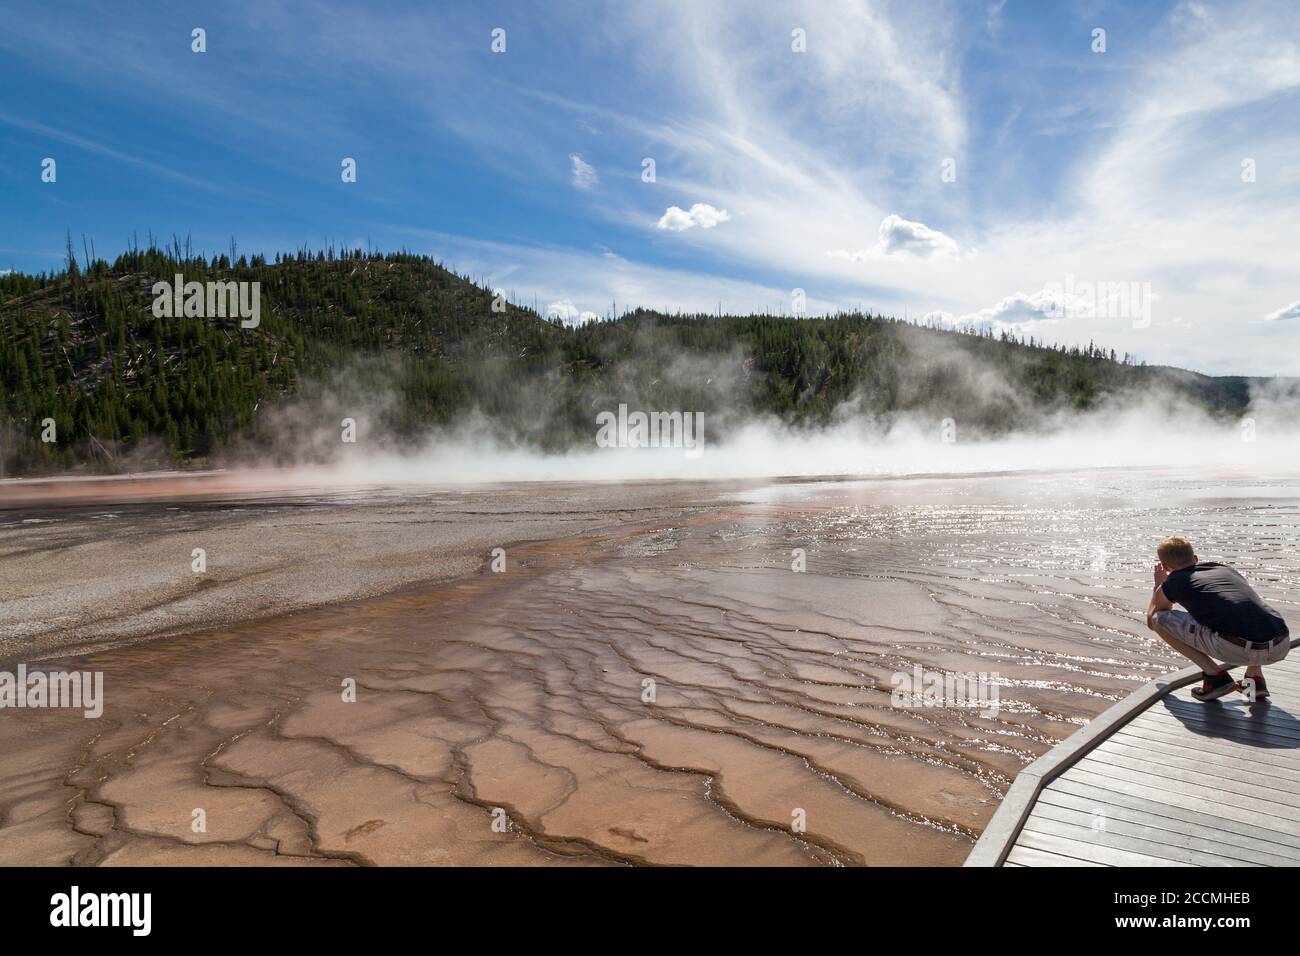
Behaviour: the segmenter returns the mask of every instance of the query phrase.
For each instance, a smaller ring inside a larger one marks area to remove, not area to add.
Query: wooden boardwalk
[[[1208,705],[1191,698],[1190,687],[1199,685],[1200,669],[1191,667],[1143,686],[1021,772],[965,864],[974,866],[1300,866],[1300,652],[1293,650],[1287,661],[1264,668],[1272,700],[1250,704],[1240,692]]]

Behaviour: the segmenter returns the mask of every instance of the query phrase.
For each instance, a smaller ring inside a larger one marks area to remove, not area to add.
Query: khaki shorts
[[[1216,660],[1228,665],[1260,666],[1279,662],[1287,656],[1290,648],[1290,638],[1283,638],[1270,646],[1247,649],[1225,639],[1215,631],[1198,623],[1186,611],[1168,610],[1158,612],[1155,618],[1157,625],[1180,641]]]

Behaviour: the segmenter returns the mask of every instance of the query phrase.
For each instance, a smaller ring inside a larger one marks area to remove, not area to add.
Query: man
[[[1154,574],[1155,587],[1147,611],[1147,623],[1166,643],[1202,668],[1203,686],[1191,692],[1200,701],[1212,701],[1242,687],[1229,675],[1228,667],[1246,665],[1244,685],[1253,688],[1255,701],[1269,697],[1261,666],[1284,660],[1290,648],[1288,625],[1278,612],[1266,604],[1238,572],[1222,563],[1200,562],[1188,541],[1181,537],[1170,537],[1159,543]],[[1172,610],[1175,603],[1182,605],[1187,611]]]

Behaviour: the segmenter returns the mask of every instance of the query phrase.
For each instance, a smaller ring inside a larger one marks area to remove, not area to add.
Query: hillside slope
[[[712,440],[754,415],[770,415],[794,427],[820,427],[847,416],[870,416],[885,423],[901,415],[958,419],[969,436],[1032,428],[1058,412],[1084,410],[1160,387],[1223,415],[1241,414],[1249,403],[1250,381],[1133,364],[1097,349],[1055,349],[992,336],[929,329],[862,313],[810,319],[775,316],[667,316],[642,310],[573,329],[511,304],[494,312],[492,294],[422,256],[298,253],[266,260],[189,257],[150,248],[81,269],[70,254],[69,267],[57,275],[0,277],[0,464],[7,475],[89,466],[103,469],[206,462],[227,451],[247,449],[288,458],[310,451],[307,431],[338,428],[339,416],[364,417],[369,432],[394,443],[410,440],[432,427],[463,424],[474,411],[510,439],[553,450],[592,440],[595,412],[618,407],[704,412]],[[189,281],[260,282],[262,303],[259,326],[243,329],[238,318],[154,318],[152,284],[180,273]],[[40,441],[46,419],[56,422],[56,442]]]

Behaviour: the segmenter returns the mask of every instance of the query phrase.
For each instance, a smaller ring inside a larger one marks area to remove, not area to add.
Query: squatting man
[[[1157,548],[1158,563],[1154,567],[1154,589],[1147,611],[1147,625],[1171,647],[1201,667],[1203,675],[1202,687],[1191,692],[1199,701],[1214,701],[1236,690],[1246,690],[1258,702],[1269,697],[1262,667],[1285,659],[1290,649],[1289,628],[1280,613],[1265,603],[1238,571],[1222,563],[1200,561],[1188,540],[1177,536],[1164,539]],[[1229,674],[1230,667],[1246,666],[1245,676],[1240,683]],[[1173,609],[1179,603],[1185,610]]]

